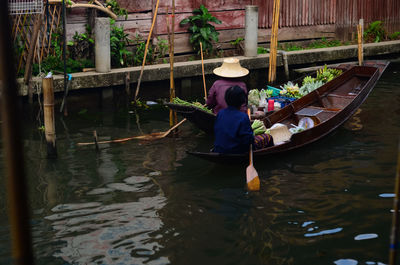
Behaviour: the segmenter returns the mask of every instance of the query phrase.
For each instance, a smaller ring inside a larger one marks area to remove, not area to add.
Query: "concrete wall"
[[[357,46],[355,45],[337,47],[287,52],[288,64],[297,66],[314,64],[321,65],[331,62],[340,61],[357,61]],[[125,68],[113,69],[108,73],[85,72],[72,74],[71,90],[124,85],[126,80],[125,75],[129,73],[130,81],[133,83],[137,82],[140,72],[140,67],[129,67]],[[393,56],[394,58],[400,54],[400,41],[392,41],[388,42],[374,43],[364,45],[364,55],[366,58],[380,56]],[[146,65],[141,82],[167,80],[170,78],[170,64]],[[201,67],[201,61],[191,61],[189,62],[180,62],[175,64],[174,71],[175,78],[189,78],[195,76],[201,76],[202,72]],[[261,54],[256,57],[249,57],[239,56],[242,65],[250,70],[267,68],[269,63],[269,54]],[[216,59],[204,60],[205,74],[212,74],[212,70],[222,64],[223,57]],[[63,91],[63,75],[55,75],[54,80],[55,92]],[[18,91],[19,95],[27,96],[27,88],[21,80],[18,80],[19,86]],[[33,85],[41,86],[41,79],[33,78]],[[277,65],[282,67],[282,57],[278,55]]]

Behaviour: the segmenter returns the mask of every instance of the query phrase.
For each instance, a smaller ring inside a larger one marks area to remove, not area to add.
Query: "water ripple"
[[[170,262],[167,257],[157,257],[157,253],[164,247],[155,239],[163,236],[156,233],[162,228],[163,223],[159,217],[157,211],[165,205],[165,197],[158,196],[140,198],[138,202],[117,203],[109,205],[103,205],[99,203],[62,205],[52,208],[58,213],[46,217],[46,219],[52,221],[51,225],[55,231],[54,240],[64,242],[57,252],[53,253],[54,257],[59,258],[71,264],[89,264],[93,263],[110,264],[166,264]]]
[[[334,229],[325,230],[315,233],[308,233],[304,234],[305,237],[309,237],[320,236],[324,235],[337,233],[342,231],[344,229],[342,228],[336,228]]]

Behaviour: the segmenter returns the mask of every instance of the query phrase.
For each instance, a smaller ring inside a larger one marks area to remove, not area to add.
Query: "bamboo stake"
[[[389,265],[395,265],[396,263],[398,245],[399,229],[400,221],[399,217],[400,191],[400,143],[399,141],[398,151],[397,170],[396,174],[395,187],[395,192],[394,205],[393,210],[394,210],[392,218],[392,224],[390,240]]]
[[[357,24],[358,40],[358,60],[360,67],[363,63],[363,19],[360,19],[358,26]]]
[[[134,101],[136,102],[139,91],[141,81],[143,73],[146,60],[147,53],[149,44],[154,27],[157,15],[159,4],[159,0],[157,0],[156,6],[154,14],[152,23],[145,47],[145,51],[142,65],[140,75],[138,81],[137,87],[136,89]]]
[[[175,14],[174,6],[175,4],[173,0],[172,6],[173,4],[172,13],[172,34],[171,34],[169,18],[168,7],[167,8],[167,17],[166,15],[167,29],[169,46],[170,68],[170,102],[172,102],[175,97],[175,91],[174,74],[174,70],[173,72],[174,66],[174,12]],[[177,116],[176,112],[171,109],[170,108],[169,115],[170,123],[170,127],[172,127],[177,121]]]
[[[202,71],[203,84],[204,90],[204,97],[206,103],[207,100],[207,92],[206,88],[205,75],[204,67],[203,56],[203,51],[202,42],[200,42],[201,59]]]
[[[277,36],[279,23],[280,1],[281,0],[274,0],[273,13],[273,21],[271,31],[270,53],[269,64],[269,71],[268,82],[271,83],[275,82],[276,78],[276,70],[277,48]]]
[[[54,107],[54,92],[53,77],[46,77],[42,79],[43,93],[44,118],[45,134],[47,145],[47,155],[49,158],[53,158],[57,157],[56,142],[55,124]]]
[[[30,81],[32,66],[33,59],[37,41],[38,35],[42,22],[42,15],[38,14],[35,19],[33,31],[31,39],[26,62],[25,71],[24,81],[26,84]]]

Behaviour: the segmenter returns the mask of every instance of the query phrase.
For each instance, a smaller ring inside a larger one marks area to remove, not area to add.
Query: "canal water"
[[[335,264],[342,265],[365,264],[387,264],[388,260],[396,167],[400,130],[400,64],[391,63],[357,114],[335,132],[320,141],[292,153],[259,161],[255,165],[261,179],[261,192],[248,193],[245,188],[245,165],[218,165],[189,156],[186,152],[190,150],[206,149],[212,146],[212,140],[187,122],[181,126],[179,137],[147,142],[134,140],[121,143],[100,145],[97,152],[94,146],[76,146],[81,142],[92,142],[95,129],[100,141],[121,138],[168,129],[168,110],[159,105],[133,112],[121,107],[112,111],[87,104],[73,111],[74,102],[69,101],[70,113],[68,117],[56,116],[58,159],[46,159],[46,147],[40,119],[25,118],[23,126],[25,161],[28,180],[34,253],[37,264],[219,264]],[[11,264],[9,225],[7,218],[5,187],[0,185],[0,264]],[[3,158],[0,167],[4,170]],[[4,173],[1,178],[4,184]]]

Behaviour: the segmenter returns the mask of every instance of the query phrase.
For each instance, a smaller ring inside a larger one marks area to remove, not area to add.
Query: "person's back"
[[[253,143],[254,139],[253,131],[250,124],[250,121],[247,115],[239,110],[240,107],[245,100],[246,95],[242,89],[238,86],[235,86],[228,89],[225,94],[225,100],[228,105],[228,107],[220,111],[217,115],[214,127],[215,137],[214,148],[214,152],[221,153],[230,153],[235,154],[244,153],[249,150],[249,145]]]
[[[226,108],[227,104],[225,100],[225,93],[228,88],[235,86],[239,86],[244,92],[246,96],[245,100],[240,108],[242,112],[246,113],[247,109],[247,89],[246,85],[243,81],[239,80],[249,73],[248,69],[242,67],[238,59],[236,58],[226,58],[221,66],[216,68],[213,70],[214,74],[218,76],[224,78],[214,82],[213,86],[210,89],[206,104],[209,107],[213,109],[213,113],[217,114],[221,110]]]
[[[228,79],[224,78],[226,79],[221,79],[214,82],[214,83],[210,89],[206,104],[213,109],[213,113],[217,114],[219,111],[228,107],[226,102],[225,99],[225,94],[228,89],[229,88],[235,86],[235,85],[241,87],[247,95],[247,88],[245,83],[244,82],[232,79]],[[240,108],[240,111],[246,113],[247,109],[245,101]]]

